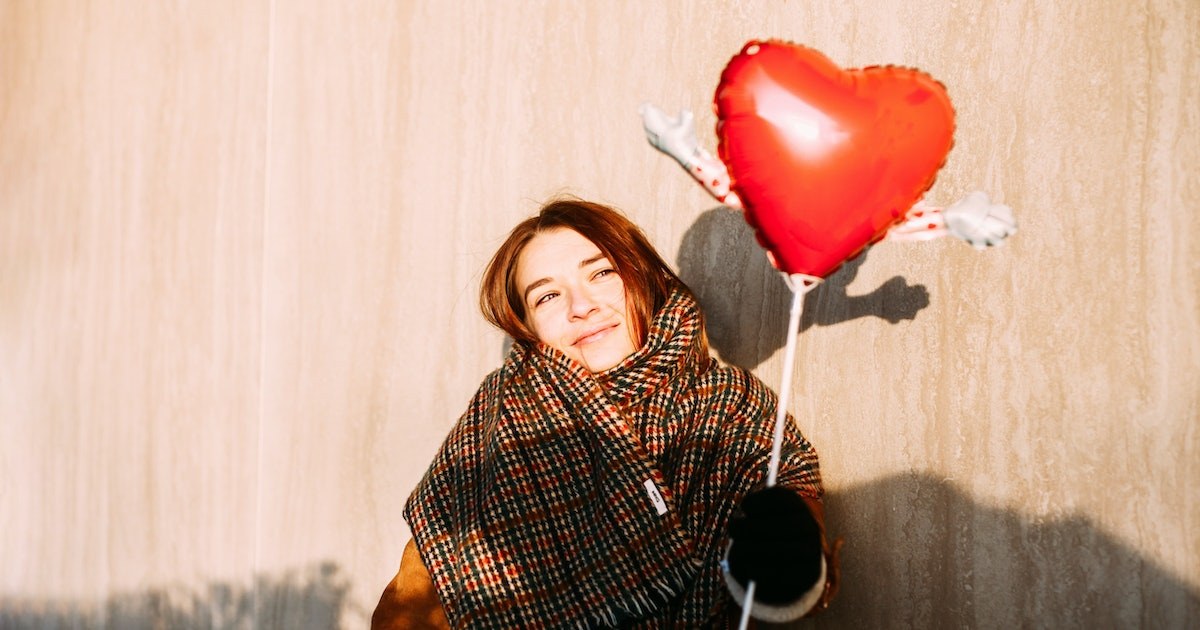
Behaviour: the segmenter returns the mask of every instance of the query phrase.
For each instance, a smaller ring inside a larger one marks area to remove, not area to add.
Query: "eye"
[[[605,268],[596,272],[592,277],[593,280],[597,280],[611,275],[616,274],[615,270],[611,268]]]
[[[549,292],[537,298],[534,304],[535,307],[543,304],[547,302],[558,295],[556,292]]]

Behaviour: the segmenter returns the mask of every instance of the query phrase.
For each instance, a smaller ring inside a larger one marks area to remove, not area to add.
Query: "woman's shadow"
[[[832,535],[842,538],[840,592],[828,611],[809,620],[764,628],[1003,628],[1026,627],[1057,628],[1193,628],[1200,619],[1200,596],[1195,587],[1134,547],[1109,534],[1085,514],[1065,514],[1058,517],[1027,516],[1015,510],[979,501],[943,475],[912,471],[832,491],[826,496],[827,516]]]
[[[725,362],[753,370],[786,343],[788,313],[792,296],[780,273],[769,264],[752,230],[738,211],[722,206],[703,213],[684,235],[677,256],[680,277],[694,292],[705,314],[709,342]],[[846,291],[866,258],[866,251],[827,277],[823,283],[805,296],[800,332],[814,325],[826,326],[862,317],[875,316],[894,323],[915,318],[917,313],[929,305],[929,293],[923,285],[909,285],[902,276],[893,277],[868,294],[851,296]]]

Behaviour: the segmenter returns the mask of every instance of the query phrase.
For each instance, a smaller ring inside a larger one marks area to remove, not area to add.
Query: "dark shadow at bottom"
[[[841,592],[829,610],[816,618],[778,627],[807,628],[1200,628],[1200,592],[1121,541],[1102,531],[1087,518],[1035,519],[1007,510],[979,504],[949,481],[922,473],[910,473],[829,494],[827,503],[830,531],[844,538]]]
[[[275,576],[259,576],[250,584],[213,583],[201,588],[187,587],[163,587],[141,592],[115,595],[100,603],[86,604],[71,601],[17,599],[0,596],[0,628],[7,630],[43,630],[103,628],[117,630],[147,630],[209,628],[234,629],[331,629],[343,627],[349,612],[349,580],[334,563],[327,562]]]

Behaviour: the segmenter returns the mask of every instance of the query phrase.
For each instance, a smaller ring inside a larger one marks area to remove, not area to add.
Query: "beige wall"
[[[981,253],[955,242],[879,246],[808,300],[791,410],[823,456],[832,529],[846,537],[844,594],[818,626],[1177,627],[1200,624],[1200,94],[1200,7],[1193,0],[942,2],[383,2],[232,0],[172,3],[4,0],[0,10],[0,627],[363,627],[408,538],[401,504],[481,378],[500,361],[503,338],[479,318],[474,299],[481,268],[508,228],[553,193],[567,191],[624,207],[704,298],[720,352],[778,386],[788,295],[738,218],[724,213],[676,166],[644,143],[636,110],[643,100],[695,110],[702,143],[715,147],[710,101],[721,69],[747,38],[768,36],[808,43],[846,66],[893,64],[921,67],[947,84],[958,111],[956,145],[930,197],[944,203],[978,187],[1016,208],[1022,230],[1006,247]]]

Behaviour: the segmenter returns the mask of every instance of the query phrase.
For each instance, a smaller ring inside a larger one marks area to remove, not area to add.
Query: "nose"
[[[570,310],[569,315],[572,320],[579,319],[585,319],[599,309],[599,303],[589,291],[584,290],[572,292],[570,299]]]

